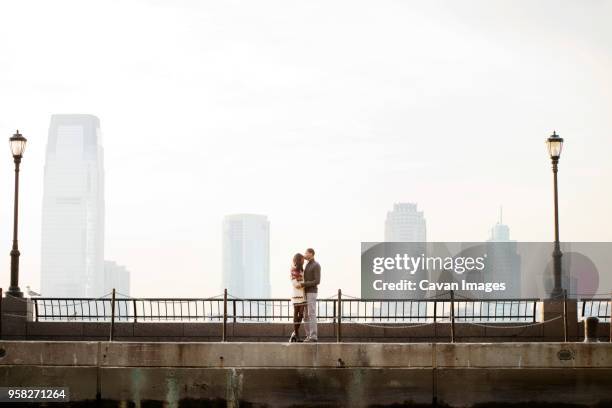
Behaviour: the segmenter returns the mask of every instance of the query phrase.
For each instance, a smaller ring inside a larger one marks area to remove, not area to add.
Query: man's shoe
[[[315,338],[308,338],[304,340],[305,344],[306,342],[311,343],[316,343],[317,341],[317,339]]]
[[[294,331],[291,335],[289,341],[291,343],[296,342],[300,342],[299,336]]]

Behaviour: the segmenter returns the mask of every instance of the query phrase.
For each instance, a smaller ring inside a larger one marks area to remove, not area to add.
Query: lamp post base
[[[16,240],[14,240],[12,249],[10,253],[11,261],[11,275],[10,284],[9,288],[6,293],[11,296],[16,297],[22,298],[24,294],[20,291],[19,284],[19,262],[20,252],[18,249],[18,245]]]
[[[560,289],[553,289],[550,295],[550,299],[552,300],[557,299],[561,299],[559,298],[563,297],[564,293],[563,289],[559,288]]]
[[[563,286],[562,265],[562,253],[560,249],[560,243],[557,239],[554,244],[554,249],[552,254],[553,268],[553,289],[551,294],[551,298],[555,298],[560,299],[564,294]]]
[[[11,287],[5,292],[7,296],[9,296],[23,298],[23,292],[21,292],[19,287]]]

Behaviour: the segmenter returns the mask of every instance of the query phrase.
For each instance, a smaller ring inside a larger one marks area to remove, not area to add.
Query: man
[[[304,281],[301,285],[305,290],[306,300],[307,304],[304,312],[305,321],[306,337],[304,342],[317,342],[318,338],[317,331],[317,298],[318,286],[320,282],[321,267],[314,259],[315,253],[314,249],[308,248],[305,252],[304,257],[308,262],[304,270]]]

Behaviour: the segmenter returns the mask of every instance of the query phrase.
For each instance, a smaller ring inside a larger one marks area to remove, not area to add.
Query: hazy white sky
[[[429,241],[484,241],[502,203],[513,239],[532,241],[552,240],[552,194],[550,166],[543,141],[555,128],[567,143],[560,162],[561,236],[563,240],[612,241],[610,209],[612,168],[612,0],[572,1],[241,1],[23,1],[0,2],[0,138],[9,137],[18,127],[29,141],[23,164],[21,214],[22,287],[39,288],[43,160],[51,113],[87,113],[99,116],[104,137],[106,177],[106,258],[126,265],[132,272],[132,294],[139,296],[202,296],[220,293],[221,221],[225,213],[246,212],[267,214],[271,222],[271,267],[273,295],[288,296],[287,266],[294,252],[313,246],[323,267],[321,292],[324,297],[339,288],[358,295],[360,242],[382,240],[385,214],[398,201],[416,202],[426,215]],[[12,163],[7,146],[0,164],[0,251],[5,250],[0,286],[8,287],[12,194]]]

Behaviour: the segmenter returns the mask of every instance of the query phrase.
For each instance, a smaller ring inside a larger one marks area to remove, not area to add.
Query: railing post
[[[114,287],[112,291],[111,306],[111,321],[110,334],[109,341],[113,341],[114,339],[114,335],[115,315],[115,303],[116,291]]]
[[[437,299],[433,299],[434,303],[433,318],[433,322],[436,323],[437,319]]]
[[[583,320],[584,328],[584,342],[598,342],[598,327],[599,319],[594,316],[590,316]]]
[[[222,334],[222,342],[226,342],[226,335],[227,315],[227,290],[225,287],[224,291],[223,304],[223,313]]]
[[[136,300],[134,297],[133,301],[133,305],[134,319],[134,323],[137,323],[137,307]]]
[[[337,330],[336,334],[337,336],[336,340],[337,342],[341,342],[341,333],[342,313],[342,294],[341,289],[338,289],[338,297],[337,302],[338,300],[337,315]]]
[[[233,323],[236,323],[236,301],[234,298],[232,301],[232,309]]]
[[[451,343],[455,343],[455,323],[454,302],[454,292],[452,289],[450,292],[451,305],[450,303],[451,326]]]
[[[612,291],[611,293],[610,301],[609,316],[609,320],[610,338],[610,342],[612,342]]]
[[[437,307],[438,299],[433,298],[434,304],[433,315],[434,335],[434,342],[437,342]]]
[[[335,328],[337,324],[337,299],[334,299],[333,302],[333,322]]]
[[[567,309],[567,289],[564,289],[563,294],[564,298],[563,299],[563,313],[564,333],[564,342],[568,342],[568,330]]]

